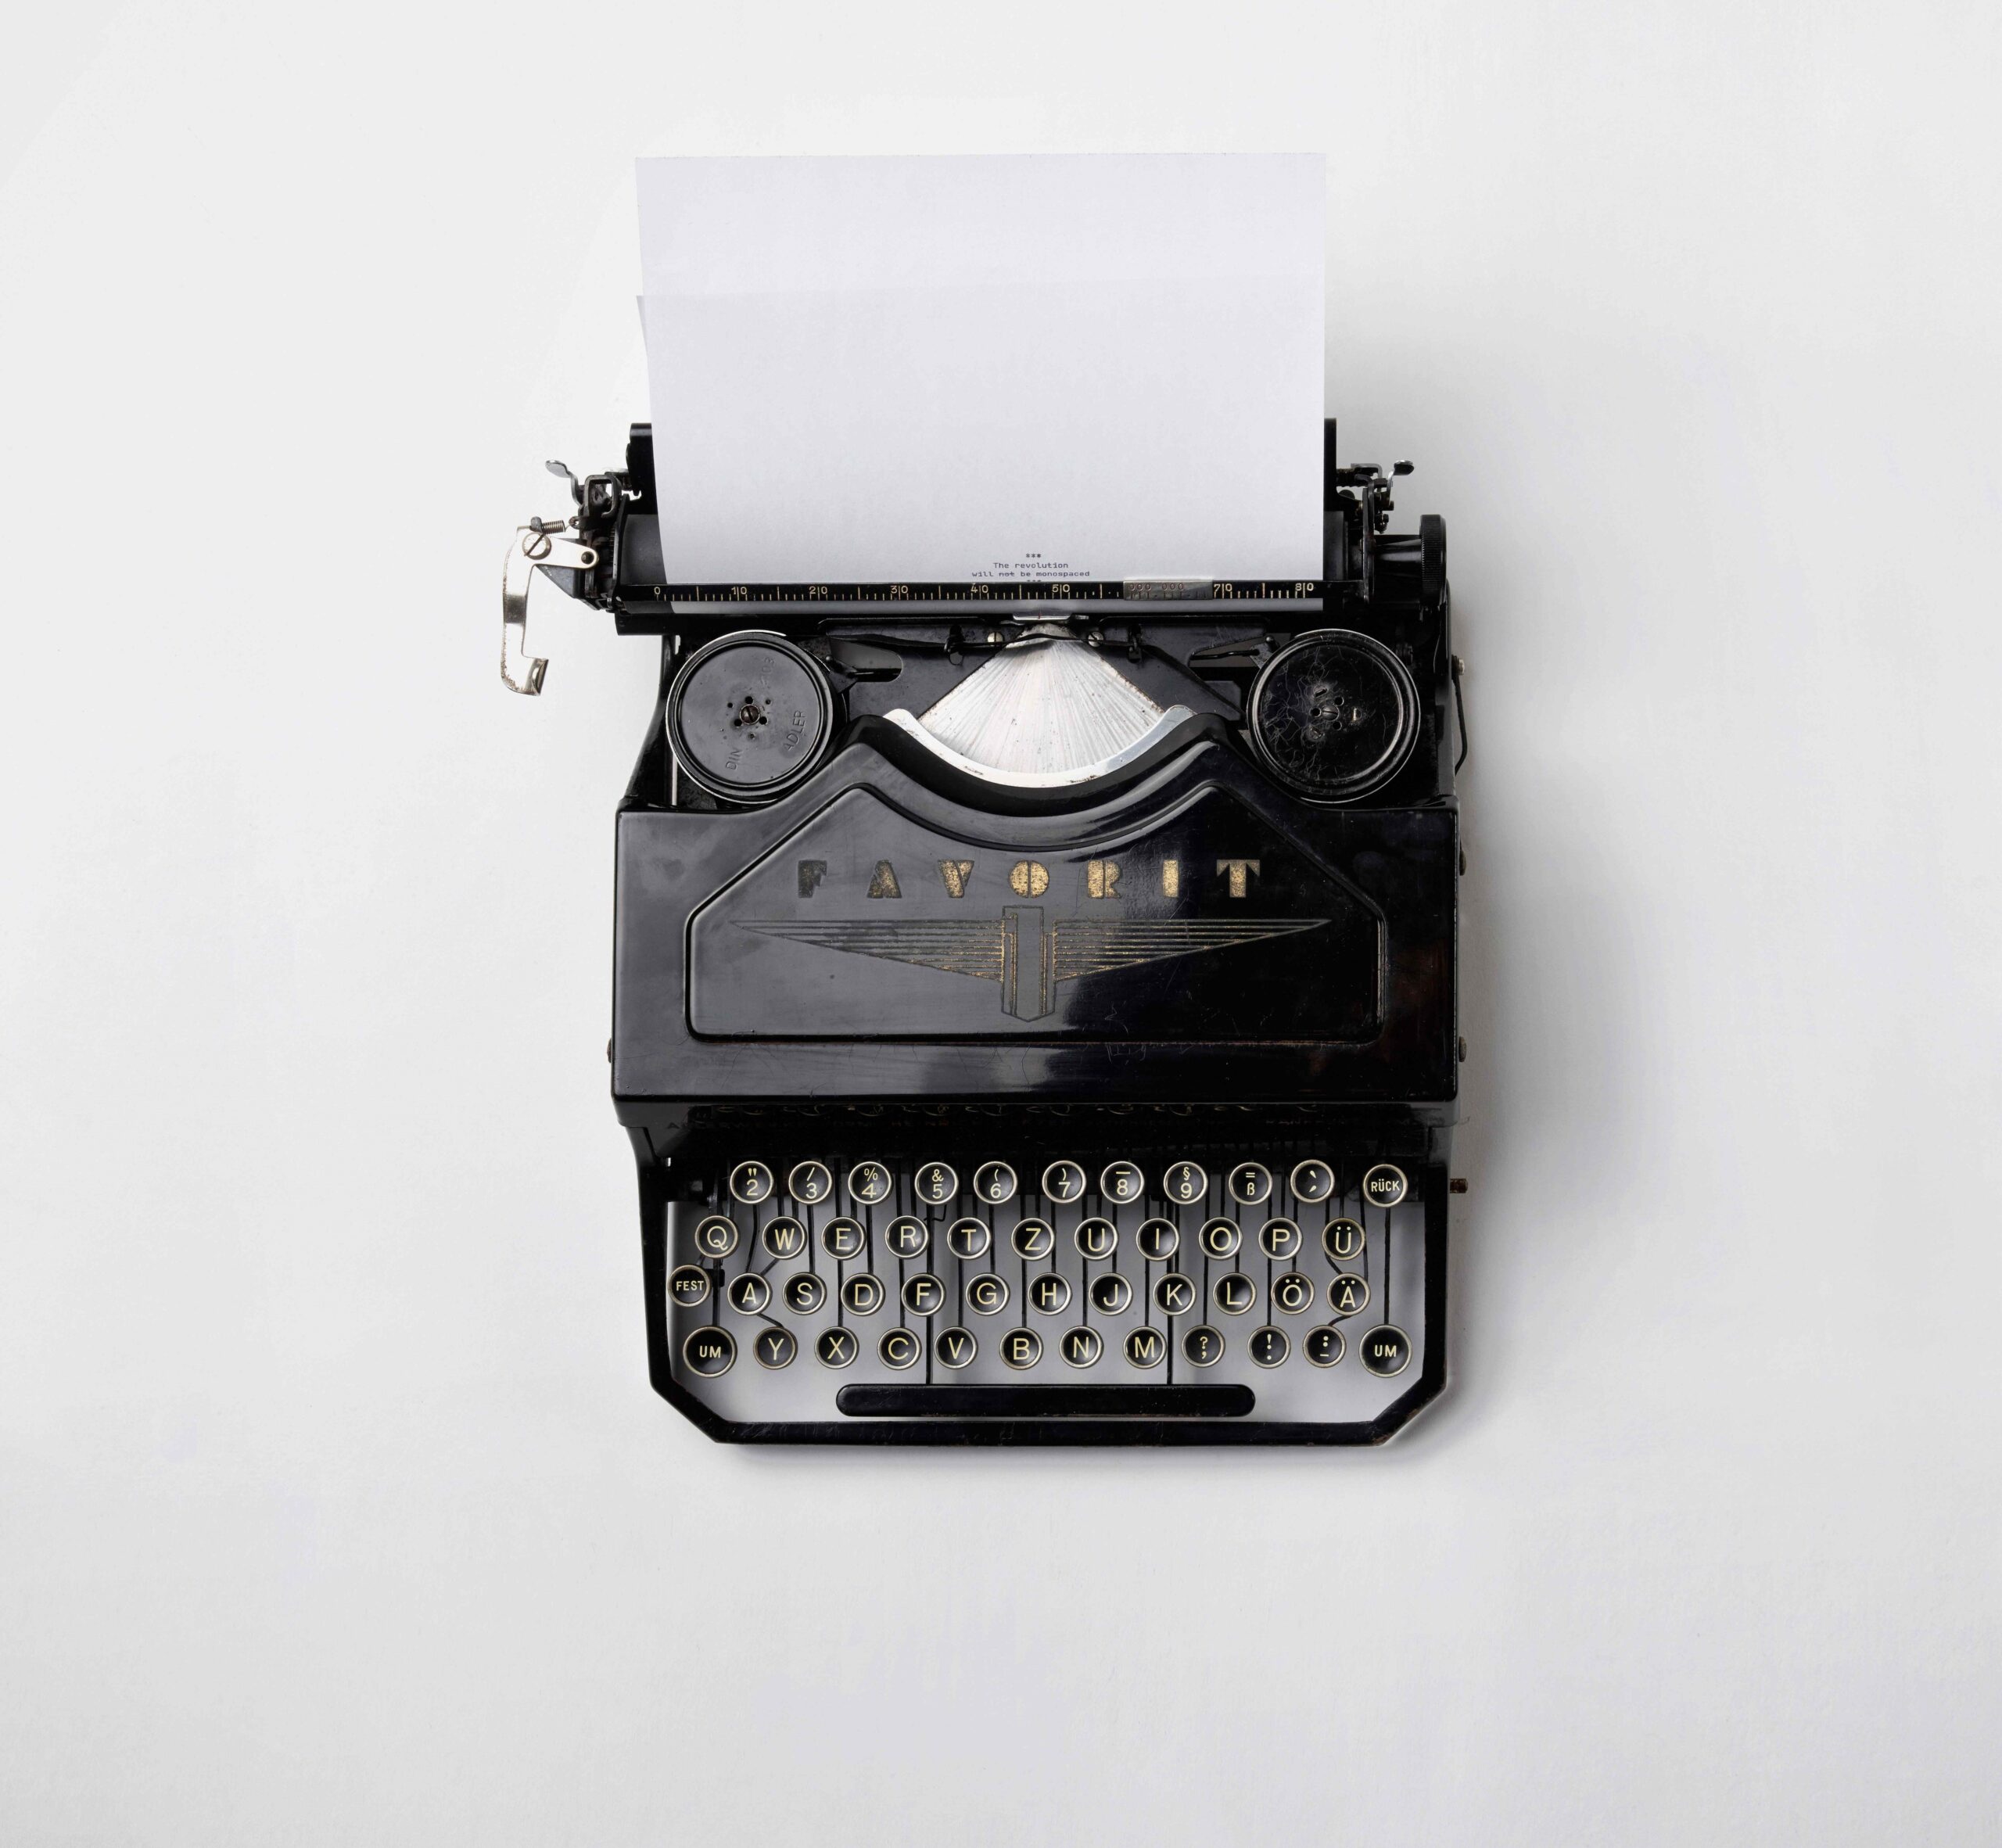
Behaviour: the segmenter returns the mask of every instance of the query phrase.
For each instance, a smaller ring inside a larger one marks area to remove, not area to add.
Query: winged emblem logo
[[[741,929],[845,953],[906,963],[999,984],[1003,1012],[1015,1018],[1035,1021],[1054,1011],[1058,985],[1109,971],[1290,935],[1321,928],[1326,919],[1058,919],[1048,924],[1040,906],[1009,906],[996,919],[739,921]]]

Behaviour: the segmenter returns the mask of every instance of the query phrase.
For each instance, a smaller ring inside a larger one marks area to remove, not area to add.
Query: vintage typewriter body
[[[634,428],[623,468],[573,482],[574,515],[523,528],[508,556],[504,675],[519,691],[540,689],[543,664],[525,655],[527,586],[537,570],[630,632],[662,637],[659,700],[617,820],[612,1094],[638,1161],[647,1347],[655,1387],[714,1438],[847,1443],[1363,1443],[1387,1438],[1443,1387],[1450,1142],[1457,1098],[1455,756],[1464,750],[1441,522],[1390,533],[1391,472],[1336,465],[1328,425],[1323,579],[1308,583],[680,585],[662,582],[650,431]]]

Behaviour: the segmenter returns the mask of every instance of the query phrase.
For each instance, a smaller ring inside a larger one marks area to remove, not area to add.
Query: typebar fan
[[[1031,637],[1001,650],[918,717],[899,709],[886,716],[960,770],[988,781],[1023,788],[1051,788],[1089,781],[1131,761],[1193,714],[1186,705],[1161,708],[1095,651],[1069,637]]]

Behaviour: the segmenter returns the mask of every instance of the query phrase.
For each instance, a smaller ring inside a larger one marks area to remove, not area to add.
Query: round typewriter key
[[[824,1282],[815,1272],[799,1272],[788,1279],[783,1290],[787,1304],[795,1314],[804,1315],[817,1312],[825,1303],[827,1291]]]
[[[962,1327],[951,1327],[941,1331],[935,1339],[934,1352],[941,1365],[956,1371],[970,1365],[977,1356],[978,1345],[973,1333]]]
[[[1367,1170],[1362,1181],[1362,1194],[1369,1204],[1387,1209],[1404,1201],[1408,1191],[1408,1183],[1402,1170],[1390,1164],[1379,1164]]]
[[[1288,1337],[1280,1328],[1268,1325],[1254,1330],[1248,1339],[1247,1348],[1254,1363],[1264,1368],[1277,1367],[1286,1360],[1290,1350]]]
[[[1187,1331],[1182,1337],[1182,1347],[1185,1358],[1193,1365],[1201,1367],[1213,1365],[1222,1357],[1225,1349],[1223,1337],[1217,1329],[1207,1325],[1198,1325]]]
[[[1345,1340],[1340,1331],[1332,1326],[1322,1326],[1309,1330],[1303,1340],[1303,1351],[1309,1362],[1318,1367],[1326,1368],[1339,1364],[1345,1352]]]
[[[1143,1326],[1132,1329],[1126,1336],[1124,1344],[1125,1357],[1131,1365],[1143,1369],[1152,1368],[1160,1364],[1165,1355],[1167,1343],[1162,1333],[1150,1326]]]
[[[1188,1205],[1205,1198],[1208,1187],[1208,1177],[1203,1168],[1191,1161],[1183,1161],[1171,1164],[1164,1172],[1162,1186],[1164,1196],[1178,1204]]]
[[[1282,1312],[1293,1315],[1304,1312],[1312,1304],[1315,1290],[1311,1279],[1303,1273],[1295,1271],[1283,1273],[1272,1283],[1272,1294],[1274,1304]]]
[[[956,1171],[942,1161],[930,1161],[920,1165],[913,1178],[913,1187],[919,1198],[930,1205],[942,1205],[953,1200],[960,1191]]]
[[[1218,1308],[1227,1314],[1236,1316],[1248,1312],[1256,1302],[1257,1290],[1250,1278],[1240,1272],[1226,1272],[1218,1278],[1213,1286],[1213,1297]]]
[[[1017,1257],[1028,1260],[1039,1259],[1049,1254],[1054,1245],[1054,1231],[1046,1222],[1036,1218],[1026,1218],[1017,1223],[1011,1236],[1011,1248]]]
[[[1014,1370],[1023,1370],[1035,1366],[1042,1357],[1041,1338],[1031,1329],[1020,1327],[1008,1329],[1000,1340],[1000,1354],[1004,1364]]]
[[[1140,1198],[1145,1189],[1144,1175],[1134,1163],[1121,1161],[1108,1164],[1100,1176],[1100,1193],[1104,1200],[1116,1204],[1129,1204]]]
[[[1259,1242],[1261,1251],[1269,1258],[1289,1259],[1297,1255],[1301,1248],[1302,1239],[1298,1225],[1290,1219],[1276,1218],[1267,1221],[1260,1231]]]
[[[750,1315],[761,1315],[770,1304],[773,1292],[766,1279],[755,1272],[743,1272],[729,1282],[727,1294],[731,1307],[741,1314]]]
[[[1303,1204],[1312,1204],[1324,1202],[1334,1193],[1335,1177],[1328,1163],[1315,1158],[1298,1163],[1293,1169],[1290,1179],[1290,1190],[1294,1198]]]
[[[1383,1377],[1394,1376],[1405,1370],[1411,1358],[1411,1343],[1403,1330],[1385,1323],[1369,1330],[1360,1337],[1359,1351],[1363,1365],[1373,1374]]]
[[[1062,1312],[1069,1304],[1072,1291],[1068,1280],[1056,1272],[1045,1272],[1031,1279],[1027,1286],[1028,1300],[1041,1313],[1052,1315]]]
[[[921,1273],[906,1280],[902,1290],[902,1301],[909,1312],[927,1319],[935,1315],[944,1306],[946,1292],[939,1278],[929,1273]]]
[[[974,1174],[973,1190],[978,1199],[992,1206],[1003,1204],[1014,1197],[1017,1183],[1015,1172],[1008,1164],[999,1161],[991,1161],[983,1164]]]
[[[1369,1298],[1369,1286],[1365,1277],[1353,1273],[1338,1273],[1331,1278],[1327,1286],[1329,1308],[1335,1316],[1347,1317],[1357,1314],[1367,1306]]]
[[[805,1235],[804,1229],[797,1219],[782,1215],[774,1218],[762,1228],[759,1237],[765,1251],[775,1258],[788,1258],[798,1255],[805,1247]]]
[[[687,777],[711,793],[737,802],[771,800],[803,780],[820,763],[831,734],[835,707],[830,683],[822,666],[802,648],[777,633],[748,630],[719,638],[692,654],[676,680],[667,701],[666,724],[675,758]]]
[[[696,1227],[693,1240],[698,1251],[712,1258],[727,1257],[735,1251],[740,1234],[734,1222],[724,1215],[713,1215],[704,1218]]]
[[[692,1265],[676,1267],[669,1276],[667,1286],[669,1297],[677,1308],[690,1308],[699,1306],[709,1298],[712,1283],[709,1272]]]
[[[716,1377],[729,1371],[737,1355],[734,1339],[723,1329],[711,1326],[694,1330],[683,1341],[682,1351],[683,1362],[689,1371],[701,1377]]]
[[[896,1370],[905,1370],[915,1365],[921,1355],[922,1345],[917,1336],[907,1329],[899,1327],[888,1329],[880,1340],[878,1349],[880,1358],[885,1365]]]
[[[1415,683],[1405,663],[1383,644],[1352,630],[1324,630],[1304,635],[1272,655],[1253,684],[1247,704],[1254,747],[1275,778],[1303,795],[1326,802],[1356,800],[1390,780],[1409,759],[1420,728],[1420,705]]]
[[[1241,1231],[1236,1221],[1219,1217],[1206,1222],[1198,1236],[1198,1243],[1205,1254],[1213,1259],[1229,1258],[1235,1255],[1241,1245]]]
[[[816,1339],[815,1347],[817,1359],[825,1366],[838,1369],[849,1366],[856,1358],[859,1344],[854,1332],[844,1327],[836,1326],[824,1329]]]
[[[1272,1174],[1263,1164],[1255,1162],[1239,1163],[1230,1172],[1228,1184],[1231,1197],[1242,1205],[1260,1205],[1270,1197],[1273,1186]]]
[[[1109,1272],[1096,1278],[1090,1286],[1089,1294],[1094,1306],[1106,1315],[1117,1315],[1125,1311],[1132,1299],[1132,1288],[1126,1279],[1115,1272]]]
[[[833,1180],[830,1169],[821,1161],[810,1160],[797,1164],[788,1174],[787,1192],[795,1204],[809,1206],[816,1205],[827,1200],[833,1191]]]
[[[1103,1353],[1103,1340],[1096,1330],[1081,1326],[1067,1330],[1060,1339],[1060,1351],[1066,1363],[1075,1368],[1083,1368],[1095,1365]]]
[[[750,1161],[738,1164],[732,1171],[729,1180],[729,1190],[733,1197],[742,1204],[761,1204],[772,1195],[775,1183],[772,1170],[762,1162]]]
[[[841,1260],[853,1259],[861,1254],[866,1242],[863,1229],[856,1220],[842,1216],[831,1220],[823,1228],[820,1235],[823,1248],[828,1254]]]
[[[776,1371],[790,1365],[797,1355],[797,1340],[790,1331],[780,1326],[769,1326],[759,1332],[752,1344],[754,1356],[761,1365]]]
[[[883,1164],[866,1161],[852,1168],[847,1178],[847,1188],[850,1200],[859,1205],[874,1205],[888,1197],[893,1181],[890,1172]]]
[[[1194,1283],[1187,1276],[1177,1272],[1170,1272],[1161,1277],[1156,1283],[1153,1291],[1154,1303],[1166,1314],[1171,1316],[1187,1312],[1194,1307],[1197,1293]]]
[[[891,1221],[884,1231],[884,1244],[889,1253],[900,1258],[912,1258],[920,1255],[929,1247],[930,1230],[923,1221],[910,1216],[901,1216]]]
[[[946,1233],[946,1245],[953,1255],[964,1260],[975,1259],[986,1254],[991,1242],[991,1229],[985,1222],[969,1217],[955,1221]]]
[[[881,1281],[871,1272],[863,1272],[847,1278],[841,1286],[841,1299],[848,1312],[859,1315],[872,1315],[881,1307],[886,1294]]]
[[[998,1314],[1006,1307],[1010,1295],[1006,1279],[992,1272],[978,1274],[966,1285],[966,1297],[969,1307],[977,1314],[987,1316]]]
[[[1059,1204],[1071,1204],[1081,1197],[1089,1182],[1085,1172],[1078,1163],[1066,1160],[1051,1163],[1043,1172],[1041,1186],[1044,1197]]]
[[[1142,1223],[1136,1233],[1136,1244],[1143,1258],[1150,1261],[1164,1261],[1172,1257],[1179,1247],[1179,1230],[1172,1221],[1152,1217]]]
[[[1110,1258],[1117,1249],[1119,1235],[1111,1221],[1101,1218],[1087,1218],[1080,1222],[1075,1231],[1075,1240],[1078,1251],[1087,1258],[1102,1259]]]
[[[1362,1252],[1365,1240],[1364,1228],[1354,1220],[1342,1218],[1329,1221],[1323,1232],[1323,1247],[1331,1261],[1339,1263],[1351,1261]]]

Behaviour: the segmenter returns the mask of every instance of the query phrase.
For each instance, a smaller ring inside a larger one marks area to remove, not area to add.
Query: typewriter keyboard
[[[669,1204],[663,1311],[672,1377],[701,1404],[732,1423],[1111,1417],[1369,1426],[1412,1390],[1425,1370],[1428,1172],[1422,1156],[1360,1157],[1302,1145],[1257,1150],[843,1153],[748,1146],[732,1150]]]

